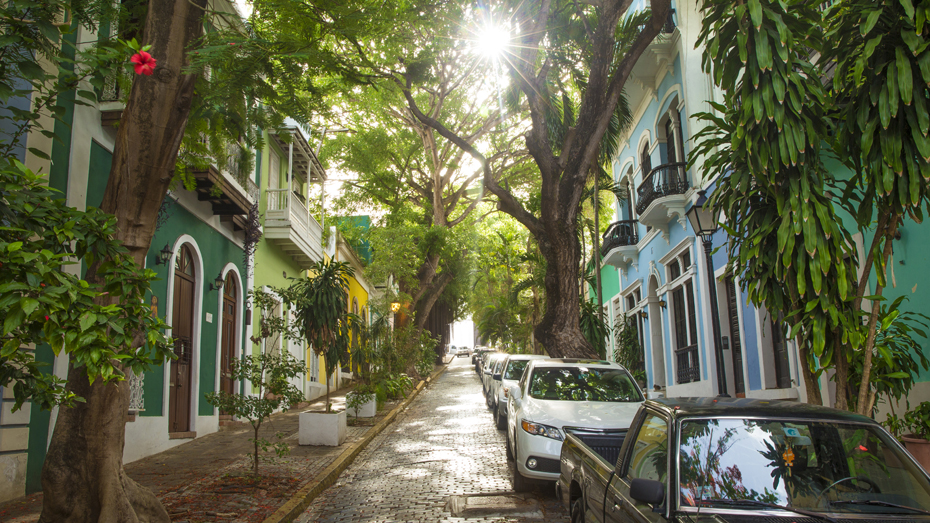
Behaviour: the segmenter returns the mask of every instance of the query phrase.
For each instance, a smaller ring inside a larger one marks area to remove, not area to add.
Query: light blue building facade
[[[722,248],[713,255],[716,294],[709,293],[706,257],[701,237],[696,237],[685,215],[703,188],[711,192],[714,180],[703,179],[700,161],[690,170],[685,164],[694,145],[692,139],[703,124],[691,115],[709,110],[708,101],[718,96],[709,77],[701,69],[701,49],[694,49],[702,20],[694,0],[677,0],[672,19],[639,60],[627,84],[626,93],[635,122],[623,137],[612,167],[615,179],[628,196],[615,202],[615,220],[603,236],[602,252],[603,305],[613,327],[625,316],[632,318],[643,350],[643,368],[650,394],[672,397],[717,395],[720,391],[717,382],[718,368],[712,329],[711,299],[718,302],[722,357],[729,395],[774,399],[807,399],[798,371],[797,347],[786,337],[778,319],[748,303],[737,279],[725,273],[726,254]],[[713,247],[721,247],[727,238],[720,230],[714,236]]]

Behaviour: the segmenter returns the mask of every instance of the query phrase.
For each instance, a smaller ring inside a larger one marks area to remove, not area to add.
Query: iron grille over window
[[[136,374],[130,370],[127,374],[127,379],[130,390],[130,396],[129,411],[140,412],[145,410],[144,405],[143,386],[144,388],[144,374]]]

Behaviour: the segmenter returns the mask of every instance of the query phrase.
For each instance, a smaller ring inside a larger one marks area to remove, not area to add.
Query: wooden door
[[[234,394],[234,382],[231,376],[232,368],[232,362],[235,357],[235,347],[237,328],[236,315],[237,297],[238,291],[234,275],[231,271],[227,276],[223,288],[222,332],[221,347],[220,378],[220,390],[229,394]],[[221,416],[227,415],[224,411],[220,411]]]
[[[745,383],[744,379],[741,349],[740,327],[738,313],[738,295],[733,277],[726,277],[725,283],[727,298],[727,303],[728,321],[730,333],[730,344],[734,377],[734,385],[736,397],[744,397],[745,393]]]
[[[777,387],[781,389],[786,388],[790,388],[791,384],[790,371],[788,356],[787,344],[783,333],[781,320],[775,321],[770,315],[770,320],[774,358]]]
[[[190,428],[192,390],[192,343],[194,318],[195,274],[192,254],[189,247],[185,244],[177,255],[175,265],[172,334],[174,341],[174,350],[178,357],[171,364],[169,380],[169,432],[188,432]]]

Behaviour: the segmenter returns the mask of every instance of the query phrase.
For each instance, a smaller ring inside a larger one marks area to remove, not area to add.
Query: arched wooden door
[[[174,340],[174,351],[178,357],[171,363],[169,385],[169,432],[190,432],[192,388],[192,347],[194,316],[195,285],[196,277],[192,253],[189,245],[183,245],[175,259],[172,333]]]
[[[235,357],[235,348],[237,328],[236,313],[238,294],[237,281],[234,274],[231,270],[227,275],[223,288],[222,330],[220,372],[220,390],[229,394],[234,394],[234,381],[231,376],[232,370],[232,362]],[[221,417],[229,417],[226,412],[220,411]]]

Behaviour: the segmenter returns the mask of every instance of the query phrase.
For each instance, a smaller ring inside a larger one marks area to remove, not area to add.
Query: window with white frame
[[[645,348],[644,339],[644,328],[643,319],[640,313],[642,309],[641,305],[642,297],[642,289],[638,287],[629,291],[622,296],[623,306],[622,313],[619,305],[616,309],[615,324],[622,322],[625,315],[627,322],[634,331],[634,336],[638,343],[639,349],[639,357],[635,363],[628,362],[630,372],[641,371],[645,370],[644,355]]]
[[[695,300],[692,274],[688,270],[691,266],[691,255],[689,249],[685,249],[666,264],[667,276],[670,289],[667,296],[670,301],[673,338],[675,346],[677,373],[677,384],[689,383],[700,380],[700,371],[698,359],[698,339]]]

